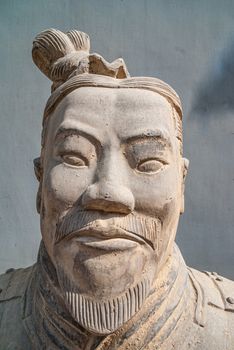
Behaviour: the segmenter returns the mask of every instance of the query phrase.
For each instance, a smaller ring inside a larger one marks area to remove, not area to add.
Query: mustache
[[[74,234],[80,234],[84,235],[89,229],[95,232],[105,230],[105,235],[104,239],[108,237],[108,228],[111,233],[114,228],[117,233],[119,228],[122,232],[121,236],[130,239],[130,235],[143,240],[150,245],[153,249],[157,251],[159,246],[159,240],[162,224],[160,219],[158,218],[147,217],[134,212],[127,215],[119,214],[104,213],[90,210],[71,210],[58,222],[55,235],[55,244],[66,238]],[[124,231],[126,234],[122,235]]]

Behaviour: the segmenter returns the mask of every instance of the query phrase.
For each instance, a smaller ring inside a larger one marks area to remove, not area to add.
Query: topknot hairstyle
[[[180,98],[171,86],[159,79],[148,77],[130,77],[126,66],[122,58],[117,59],[111,63],[107,62],[103,57],[96,53],[90,53],[90,43],[89,36],[85,33],[76,30],[72,30],[65,33],[55,29],[48,29],[37,35],[33,42],[32,55],[34,62],[38,67],[52,82],[52,93],[47,102],[44,113],[43,123],[44,129],[46,129],[45,121],[64,97],[75,89],[86,86],[93,87],[120,88],[135,88],[149,90],[157,93],[165,97],[172,107],[175,123],[176,135],[181,144],[181,154],[182,152],[182,108]],[[45,132],[44,130],[42,134],[42,148],[44,143],[43,141]]]
[[[89,53],[90,47],[90,43],[89,36],[85,33],[76,30],[72,30],[65,33],[55,29],[48,29],[37,35],[33,42],[32,55],[34,62],[38,67],[53,83],[52,88],[52,92],[71,77],[77,75],[85,73],[104,75],[119,79],[125,78],[129,76],[125,63],[122,59],[118,59],[111,63],[109,63],[102,57],[96,53],[92,54]]]

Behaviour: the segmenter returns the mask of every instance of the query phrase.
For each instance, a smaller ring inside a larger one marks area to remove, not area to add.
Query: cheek
[[[87,168],[78,169],[69,167],[63,164],[53,164],[44,174],[42,189],[42,192],[41,227],[42,236],[48,252],[53,261],[54,255],[53,251],[54,247],[53,241],[54,242],[56,227],[57,223],[70,207],[76,204],[79,205],[79,200],[81,196],[91,182],[93,177],[93,171]]]
[[[74,168],[63,164],[59,164],[54,166],[48,171],[46,175],[43,183],[44,189],[43,188],[44,197],[43,197],[46,210],[54,210],[55,212],[59,212],[64,210],[79,202],[80,197],[92,181],[93,176],[93,172],[88,168]]]
[[[135,209],[140,212],[147,215],[158,216],[163,220],[167,217],[170,213],[175,211],[177,205],[179,205],[180,194],[181,188],[179,172],[176,168],[171,167],[157,174],[145,176],[138,175],[132,183],[132,190],[134,194],[136,202],[136,206]]]

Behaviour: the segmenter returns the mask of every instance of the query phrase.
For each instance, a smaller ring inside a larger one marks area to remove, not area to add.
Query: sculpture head
[[[180,214],[184,209],[184,182],[187,169],[187,162],[182,156],[182,114],[179,98],[171,87],[156,78],[130,78],[123,60],[118,60],[110,64],[97,54],[90,55],[88,37],[84,33],[73,31],[66,34],[53,30],[49,30],[40,34],[35,40],[33,50],[34,61],[44,73],[53,80],[53,92],[46,106],[43,125],[41,160],[36,163],[36,172],[40,183],[38,195],[38,209],[40,213],[42,237],[47,251],[56,270],[60,287],[66,301],[67,307],[73,316],[82,326],[95,333],[104,334],[112,332],[126,322],[138,311],[153,288],[159,274],[172,251]]]

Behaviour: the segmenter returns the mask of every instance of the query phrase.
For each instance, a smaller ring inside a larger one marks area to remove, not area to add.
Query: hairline
[[[176,133],[176,137],[180,143],[180,154],[183,153],[182,147],[183,143],[182,136],[182,109],[179,97],[174,90],[167,84],[157,78],[143,77],[136,77],[121,79],[114,78],[92,74],[84,74],[81,76],[75,76],[71,78],[55,90],[50,97],[47,102],[44,113],[42,135],[42,141],[41,143],[42,149],[44,148],[48,125],[49,120],[56,108],[65,97],[75,90],[84,87],[92,87],[114,89],[134,89],[151,91],[165,98],[171,107],[172,109],[172,116],[174,121],[174,125]]]
[[[146,77],[135,77],[120,79],[112,78],[112,77],[94,74],[82,74],[77,76],[74,76],[69,79],[63,84],[58,87],[51,95],[48,100],[45,107],[44,114],[44,120],[48,117],[55,108],[58,103],[68,94],[74,90],[83,87],[89,87],[118,88],[137,89],[148,90],[154,92],[162,96],[172,104],[177,111],[180,118],[182,119],[182,108],[180,98],[172,87],[161,80],[156,78]]]

